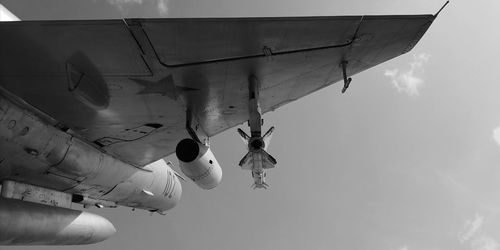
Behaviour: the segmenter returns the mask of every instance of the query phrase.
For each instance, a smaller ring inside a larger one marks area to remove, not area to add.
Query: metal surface
[[[252,186],[254,188],[263,188],[265,189],[270,186],[266,183],[266,175],[265,170],[267,169],[274,168],[277,163],[276,159],[267,152],[268,147],[275,127],[271,127],[262,137],[260,133],[252,133],[252,137],[249,136],[239,128],[238,131],[240,135],[246,144],[248,149],[248,153],[240,160],[239,165],[242,169],[249,170],[251,171],[254,182]],[[260,127],[258,130],[260,131]]]
[[[342,79],[342,69],[338,66],[342,60],[350,61],[346,73],[351,76],[409,51],[425,32],[435,17],[431,15],[409,16],[356,16],[334,17],[166,19],[138,19],[91,21],[35,21],[0,23],[0,85],[53,118],[63,127],[70,128],[73,133],[101,147],[104,152],[130,164],[141,167],[174,152],[176,144],[183,138],[189,137],[185,128],[187,108],[193,114],[193,127],[210,137],[249,119],[247,104],[249,75],[254,75],[261,80],[261,110],[265,113],[336,82]],[[90,79],[75,92],[69,91],[68,65]],[[131,136],[128,132],[147,124],[162,125],[143,136]],[[103,140],[110,143],[99,144]]]
[[[20,19],[12,13],[6,8],[1,4],[0,5],[0,22],[9,21],[20,21]]]
[[[176,154],[179,160],[179,165],[182,172],[202,189],[211,189],[216,187],[221,182],[222,176],[222,170],[218,162],[208,146],[206,146],[192,139],[183,139],[176,147]]]
[[[249,117],[248,124],[251,134],[249,137],[241,128],[237,130],[240,135],[246,144],[247,145],[248,153],[240,160],[239,165],[242,169],[246,169],[251,171],[254,181],[253,188],[263,188],[265,189],[270,186],[266,183],[266,174],[264,170],[267,169],[274,168],[277,163],[277,161],[266,151],[272,137],[274,127],[272,127],[266,132],[264,136],[262,134],[262,126],[264,123],[260,106],[260,82],[258,78],[252,75],[248,80],[249,87],[248,106]]]
[[[67,208],[71,208],[72,199],[71,194],[66,193],[53,190],[36,186],[18,182],[9,180],[2,181],[1,192],[1,197],[6,198],[14,199],[42,204],[52,206],[62,207]]]
[[[75,195],[72,195],[72,201],[76,203],[82,204],[85,206],[83,207],[91,206],[95,206],[100,208],[104,207],[108,207],[112,208],[117,207],[117,204],[115,202],[106,200],[97,199],[91,198],[87,196],[77,194],[73,194]]]
[[[85,141],[49,124],[30,111],[30,107],[10,100],[5,92],[0,90],[0,154],[0,180],[12,180],[70,194],[78,194],[95,199],[113,202],[120,205],[157,211],[165,211],[175,206],[179,200],[182,192],[181,185],[174,171],[162,160],[156,161],[141,168],[134,167],[108,155]],[[142,194],[141,189],[148,189],[156,195],[152,196]]]
[[[107,219],[95,214],[64,208],[50,206],[12,199],[0,198],[0,245],[70,245],[89,244],[102,241],[113,235],[117,231],[114,227]]]

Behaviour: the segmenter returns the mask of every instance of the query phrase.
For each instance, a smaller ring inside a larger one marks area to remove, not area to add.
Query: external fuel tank
[[[0,245],[76,245],[97,243],[106,239],[113,235],[116,231],[115,227],[106,219],[98,215],[86,212],[65,208],[46,205],[13,199],[5,198],[0,198]]]

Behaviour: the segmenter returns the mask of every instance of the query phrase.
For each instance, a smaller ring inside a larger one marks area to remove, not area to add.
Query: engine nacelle
[[[189,178],[195,182],[200,188],[207,189],[211,189],[215,187],[220,183],[222,176],[222,171],[220,166],[210,149],[210,148],[192,139],[187,138],[182,140],[177,144],[176,151],[177,159],[178,157],[181,171]]]

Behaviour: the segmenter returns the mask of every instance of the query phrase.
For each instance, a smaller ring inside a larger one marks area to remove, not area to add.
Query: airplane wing
[[[39,110],[50,123],[92,143],[110,155],[139,167],[171,154],[180,140],[189,136],[185,124],[201,135],[212,136],[248,120],[248,76],[253,75],[260,79],[260,106],[265,113],[343,79],[341,61],[348,61],[347,74],[351,76],[411,50],[434,21],[434,15],[409,15],[405,16],[351,16],[329,17],[141,19],[57,21],[28,21],[0,23],[0,87]]]

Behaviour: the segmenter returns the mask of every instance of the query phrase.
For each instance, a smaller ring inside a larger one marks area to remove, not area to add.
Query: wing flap
[[[166,65],[172,66],[187,65],[192,63],[207,62],[235,58],[244,58],[263,54],[265,48],[269,48],[271,53],[277,53],[346,43],[353,36],[361,17],[309,17],[307,18],[228,18],[200,19],[170,19],[140,20],[142,27],[147,34],[161,61]],[[166,33],[175,34],[171,36],[163,35]]]

